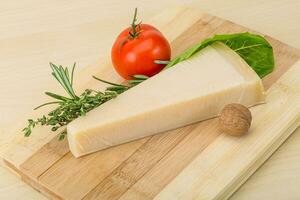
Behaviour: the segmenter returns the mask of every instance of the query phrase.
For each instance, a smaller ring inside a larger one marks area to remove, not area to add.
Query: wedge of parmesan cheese
[[[248,107],[264,102],[264,91],[261,80],[258,76],[239,55],[223,44],[216,43],[202,50],[189,59],[178,63],[177,65],[165,70],[123,93],[116,98],[107,102],[95,109],[89,112],[86,116],[76,119],[67,126],[67,133],[70,149],[74,156],[77,157],[110,147],[180,127],[200,121],[216,117],[220,111],[226,104],[233,103],[240,103]]]

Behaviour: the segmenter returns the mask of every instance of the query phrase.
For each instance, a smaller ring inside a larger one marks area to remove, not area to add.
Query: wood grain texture
[[[38,177],[46,171],[55,163],[59,160],[66,154],[69,152],[69,149],[67,140],[61,141],[57,140],[59,139],[59,135],[55,137],[38,151],[34,154],[36,156],[32,156],[28,158],[25,162],[21,164],[20,168],[22,171],[33,179],[37,180]],[[43,162],[40,161],[43,160]]]
[[[254,20],[247,20],[251,23],[253,23],[256,21]],[[87,56],[82,54],[79,56],[84,57],[86,58]],[[94,59],[86,59],[86,61],[90,62],[90,61]],[[50,37],[50,35],[46,35],[44,36],[45,38]],[[243,20],[244,15],[242,16],[238,17],[241,18]],[[233,9],[235,6],[233,3],[232,5]],[[227,9],[224,9],[224,11],[223,13],[227,13],[225,11]],[[270,20],[274,20],[274,18],[270,18]],[[46,61],[49,59],[45,58],[45,62]],[[251,8],[252,3],[249,8],[250,10]],[[28,108],[32,107],[33,106],[28,106]],[[250,190],[253,191],[255,191],[255,189]],[[70,55],[65,56],[67,57],[69,56],[70,58]],[[226,7],[224,8],[228,8],[229,7],[224,6]],[[21,45],[18,47],[22,47],[22,45]],[[43,78],[47,78],[47,76],[46,76]],[[290,35],[288,34],[283,34],[286,35]],[[61,57],[60,60],[63,60]],[[228,13],[229,15],[232,13]],[[278,21],[280,20],[276,20],[274,21]],[[43,73],[45,74],[47,75],[47,73]],[[37,103],[40,101],[36,101]],[[223,12],[221,12],[218,14],[222,13]],[[16,43],[16,46],[19,46],[17,45]],[[55,38],[58,39],[60,38]],[[263,193],[262,191],[261,194]],[[283,8],[285,8],[284,6]],[[234,15],[233,13],[232,15]],[[247,19],[246,17],[245,19]],[[296,27],[295,25],[294,27]],[[25,47],[24,45],[23,47]],[[55,49],[54,47],[53,49]],[[43,65],[45,65],[44,63]],[[213,5],[213,2],[212,3]],[[100,26],[100,23],[99,24]],[[96,24],[95,25],[96,27]],[[83,44],[83,41],[82,42]],[[50,43],[49,44],[50,46]],[[56,50],[57,52],[57,49]]]
[[[150,139],[129,158],[108,176],[88,194],[86,195],[84,199],[118,199],[129,189],[137,182],[151,169],[167,154],[193,130],[196,126],[191,126],[185,129],[180,129],[151,137]]]
[[[164,157],[137,182],[128,190],[123,195],[120,199],[124,200],[137,199],[152,199],[172,180],[177,176],[179,172],[185,168],[190,162],[220,135],[215,126],[211,126],[211,123],[216,123],[215,119],[206,121],[196,126],[183,140]]]
[[[298,149],[299,145],[300,129],[299,127],[290,137],[270,158],[259,170],[255,172],[253,176],[230,198],[233,200],[262,199],[271,199],[276,200],[289,199],[294,200],[300,199],[299,187],[299,183],[298,181],[300,176],[299,171],[297,167],[300,162],[300,157]],[[283,166],[289,165],[288,170]]]
[[[35,190],[25,183],[15,174],[10,171],[8,171],[8,168],[4,168],[2,165],[6,165],[4,163],[2,164],[2,160],[1,162],[0,169],[0,199],[5,199],[9,200],[18,199],[22,198],[28,200],[46,200],[47,198],[39,193],[35,191]]]
[[[114,170],[124,162],[140,147],[144,144],[147,139],[143,139],[135,142],[130,143],[130,145],[121,145],[115,148],[111,148],[79,159],[74,158],[72,154],[69,153],[56,163],[53,165],[39,177],[38,183],[44,186],[50,190],[54,193],[60,196],[65,199],[81,199],[95,187],[106,177],[111,174]]]

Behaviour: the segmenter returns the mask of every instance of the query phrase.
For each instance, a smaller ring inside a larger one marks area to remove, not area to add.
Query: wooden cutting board
[[[27,118],[39,116],[47,112],[51,108],[46,108],[22,117],[19,122],[9,129],[10,138],[0,148],[1,155],[9,168],[14,170],[26,182],[49,197],[55,199],[126,199],[130,200],[141,199],[226,199],[259,167],[300,124],[300,61],[300,51],[266,35],[266,39],[273,45],[276,62],[276,70],[271,74],[262,80],[267,91],[267,103],[251,109],[253,116],[253,123],[249,134],[243,137],[237,138],[221,134],[217,129],[217,119],[209,120],[108,149],[77,159],[69,152],[67,141],[57,141],[57,134],[44,127],[37,128],[30,138],[24,138],[19,132],[24,127]],[[249,31],[255,33],[254,31],[217,17],[187,8],[176,8],[166,10],[147,22],[153,24],[161,30],[171,43],[173,56],[177,55],[189,47],[205,38],[218,34],[232,33]],[[123,81],[114,72],[108,57],[107,62],[99,61],[85,68],[74,77],[77,82],[76,88],[79,93],[85,88],[102,89],[106,87],[91,79],[91,75],[96,75],[105,79],[117,82]],[[53,90],[57,89],[57,85],[53,85]]]

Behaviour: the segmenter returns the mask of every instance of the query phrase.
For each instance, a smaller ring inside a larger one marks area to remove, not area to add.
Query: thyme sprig
[[[32,119],[28,119],[28,123],[26,127],[22,130],[25,136],[27,137],[31,135],[32,131],[37,125],[46,126],[50,126],[52,131],[56,131],[60,128],[63,127],[78,117],[83,116],[88,112],[99,106],[104,103],[116,97],[125,91],[149,78],[143,75],[134,75],[132,80],[127,81],[126,85],[118,84],[106,81],[95,76],[92,77],[97,80],[110,85],[103,92],[90,89],[86,89],[81,95],[77,95],[74,90],[73,85],[73,80],[75,68],[76,63],[75,62],[70,73],[67,67],[58,66],[50,62],[50,68],[51,67],[53,76],[65,90],[68,96],[64,96],[50,92],[45,92],[45,94],[55,100],[41,105],[35,108],[35,110],[48,105],[57,104],[58,106],[53,110],[48,113],[48,114],[34,120]],[[66,130],[63,130],[60,134],[59,139],[61,140],[65,138],[66,134]]]

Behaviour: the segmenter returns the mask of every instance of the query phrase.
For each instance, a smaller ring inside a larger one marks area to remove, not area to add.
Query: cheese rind
[[[217,43],[203,49],[191,58],[185,61],[180,62],[175,66],[163,71],[131,89],[121,94],[116,98],[105,103],[99,107],[89,112],[86,116],[76,119],[67,126],[68,137],[70,149],[74,156],[77,157],[103,149],[169,130],[184,126],[193,123],[211,118],[216,117],[222,108],[229,103],[240,103],[246,106],[252,106],[264,102],[264,92],[261,80],[242,58],[229,48],[221,43]]]

